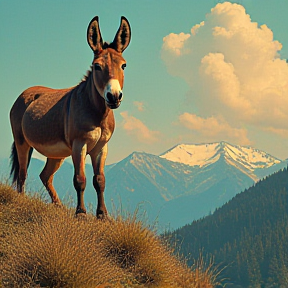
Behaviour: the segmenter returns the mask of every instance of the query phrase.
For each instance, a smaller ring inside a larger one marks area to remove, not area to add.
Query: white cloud
[[[190,36],[190,34],[184,34],[183,32],[179,34],[176,34],[172,33],[165,37],[164,37],[163,41],[164,41],[163,45],[163,49],[168,50],[170,51],[177,56],[179,56],[184,53],[183,50],[183,46],[185,42]]]
[[[231,126],[232,132],[234,127],[244,126],[255,127],[269,133],[283,134],[288,128],[288,65],[285,60],[281,60],[278,53],[282,48],[282,44],[273,39],[273,32],[265,25],[260,26],[256,23],[251,21],[243,6],[227,2],[217,4],[206,17],[205,21],[192,27],[190,33],[170,34],[163,38],[162,58],[170,74],[183,78],[190,86],[189,96],[191,101],[197,108],[198,113],[201,117],[195,125],[202,119],[205,125],[211,124],[214,116],[218,119],[222,119]],[[244,132],[243,138],[249,140]]]
[[[142,121],[138,119],[133,116],[130,116],[127,111],[125,111],[120,113],[120,114],[123,118],[123,122],[121,123],[121,127],[130,135],[136,137],[137,140],[143,143],[150,144],[154,143],[159,141],[158,137],[159,139],[160,134],[158,131],[154,131],[150,130],[149,129]]]
[[[204,137],[205,141],[214,141],[215,139],[227,141],[235,140],[236,139],[239,144],[243,145],[247,145],[252,144],[247,137],[247,130],[242,128],[233,128],[226,122],[222,119],[217,119],[216,117],[202,118],[196,115],[185,112],[179,116],[179,123],[191,131],[191,133],[197,133],[200,137]]]

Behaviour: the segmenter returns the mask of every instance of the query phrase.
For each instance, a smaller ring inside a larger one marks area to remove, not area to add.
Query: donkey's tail
[[[10,161],[11,169],[10,173],[10,177],[12,177],[12,183],[16,182],[17,178],[18,180],[19,170],[19,164],[17,151],[16,146],[14,141],[11,148]]]
[[[10,176],[11,178],[12,176],[12,183],[14,183],[18,180],[19,174],[19,166],[18,155],[15,143],[14,141],[11,148],[10,161],[11,167]],[[28,168],[31,158],[33,150],[32,146],[29,151],[27,167]]]

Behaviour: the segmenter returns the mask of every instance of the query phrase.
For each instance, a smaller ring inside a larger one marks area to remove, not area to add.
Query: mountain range
[[[142,152],[135,152],[119,162],[105,167],[106,183],[105,197],[108,211],[133,213],[136,209],[151,224],[155,223],[160,231],[178,228],[211,213],[216,209],[231,199],[237,194],[253,185],[261,179],[287,166],[288,160],[281,160],[253,147],[236,146],[225,142],[203,144],[180,144],[158,156]],[[69,162],[65,162],[55,176],[55,186],[61,198],[67,197],[75,200],[76,194],[73,187],[73,167]],[[42,186],[38,176],[45,163],[41,161],[32,157],[27,183],[27,189],[38,192]],[[96,201],[96,194],[92,185],[92,165],[86,164],[87,185],[85,193],[85,201],[95,207]],[[0,163],[0,175],[5,179],[8,174],[8,159],[2,159]]]

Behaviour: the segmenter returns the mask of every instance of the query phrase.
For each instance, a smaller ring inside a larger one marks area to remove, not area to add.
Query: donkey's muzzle
[[[118,80],[116,79],[110,79],[107,84],[104,91],[104,96],[107,106],[112,109],[115,109],[119,107],[123,98],[123,95],[121,87]]]
[[[113,94],[109,92],[107,92],[106,97],[106,102],[108,107],[112,109],[115,109],[119,107],[121,103],[123,97],[123,93],[121,92],[120,91],[118,95]]]

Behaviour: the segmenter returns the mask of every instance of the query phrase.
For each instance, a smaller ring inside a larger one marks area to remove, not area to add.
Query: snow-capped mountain
[[[128,207],[128,202],[131,207],[137,203],[148,203],[145,208],[150,216],[156,217],[162,227],[169,222],[171,228],[179,227],[206,215],[234,197],[238,193],[248,188],[260,179],[273,173],[287,166],[287,161],[283,161],[253,147],[235,146],[225,142],[205,144],[181,144],[174,147],[159,156],[135,152],[115,165],[107,174],[108,183],[106,195],[115,199],[115,194],[122,202],[122,208]],[[117,181],[110,182],[112,178]]]
[[[106,188],[105,193],[106,203],[109,211],[120,211],[132,213],[140,206],[140,210],[146,212],[149,223],[158,222],[160,229],[169,227],[173,229],[180,227],[204,216],[213,211],[231,199],[237,194],[252,186],[255,182],[287,166],[287,161],[282,161],[264,152],[251,147],[235,146],[224,142],[205,144],[181,144],[176,146],[159,156],[149,154],[141,152],[135,152],[119,162],[106,167]],[[70,196],[76,198],[72,180],[73,176],[73,168],[71,164],[65,162],[55,177],[55,186],[61,197]],[[41,183],[38,176],[44,164],[40,160],[32,159],[29,170],[28,179],[28,187],[40,187]],[[87,185],[85,193],[85,201],[96,205],[96,194],[92,185],[92,167],[86,167]]]
[[[244,170],[248,170],[252,172],[258,169],[268,168],[276,164],[282,163],[280,162],[282,161],[270,155],[263,151],[253,148],[254,147],[236,146],[232,145],[226,142],[216,142],[218,143],[202,144],[180,144],[174,147],[163,154],[159,157],[175,162],[179,162],[191,166],[197,166],[201,167],[213,164],[214,163],[219,160],[220,156],[223,155],[226,161],[230,163],[231,165],[239,167],[242,166]]]

